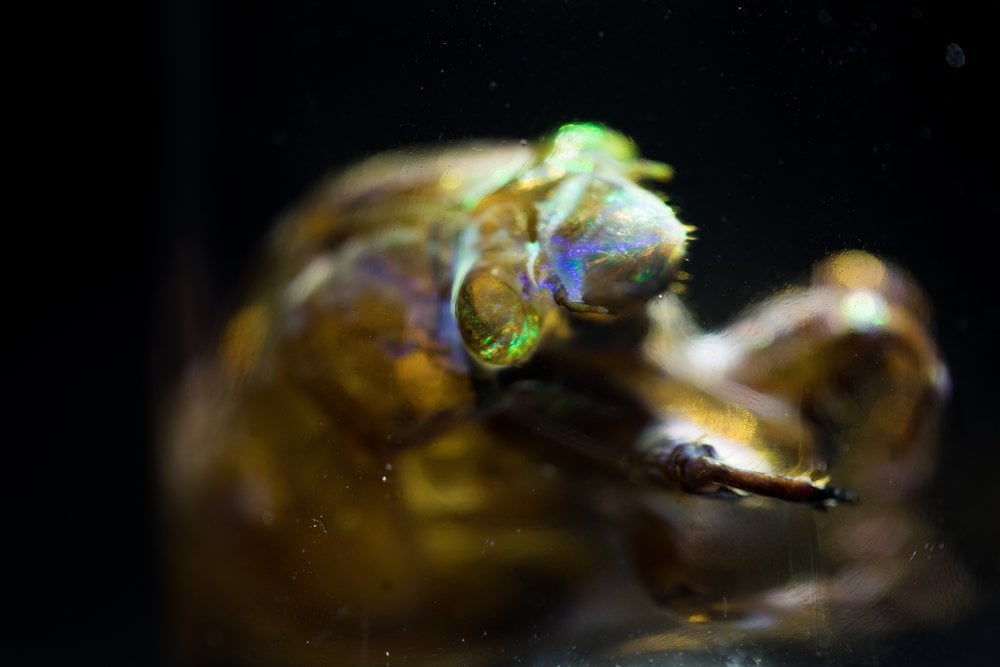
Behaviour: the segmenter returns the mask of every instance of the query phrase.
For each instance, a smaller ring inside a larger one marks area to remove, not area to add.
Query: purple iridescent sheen
[[[599,174],[579,174],[568,177],[539,208],[539,241],[551,275],[547,276],[548,281],[562,288],[569,301],[615,310],[622,310],[640,306],[656,294],[663,291],[671,279],[684,252],[686,229],[663,201],[627,179]]]

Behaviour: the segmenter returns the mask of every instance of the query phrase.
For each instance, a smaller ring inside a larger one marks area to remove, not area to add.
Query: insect
[[[758,637],[787,640],[815,636],[819,613],[826,629],[862,625],[867,633],[916,621],[924,598],[961,589],[956,567],[904,568],[911,546],[925,543],[932,531],[908,505],[931,472],[934,414],[948,390],[948,375],[928,331],[928,307],[917,285],[900,269],[863,251],[843,251],[816,264],[810,283],[773,295],[721,330],[701,331],[679,296],[691,228],[648,185],[670,178],[670,166],[641,158],[630,139],[599,124],[573,123],[536,143],[482,143],[376,156],[323,184],[277,226],[259,283],[229,322],[216,352],[194,364],[181,388],[164,459],[173,624],[179,653],[192,664],[319,664],[399,660],[460,663],[529,661],[569,646],[604,656],[683,650]]]

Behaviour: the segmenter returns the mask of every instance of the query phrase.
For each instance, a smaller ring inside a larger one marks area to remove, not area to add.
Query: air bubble
[[[948,65],[956,69],[962,67],[965,63],[966,59],[963,51],[960,46],[955,43],[949,43],[945,50],[945,59]]]

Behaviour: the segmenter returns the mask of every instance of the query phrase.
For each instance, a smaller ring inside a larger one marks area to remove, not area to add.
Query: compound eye
[[[538,345],[540,329],[540,317],[534,308],[512,284],[488,269],[477,269],[465,276],[455,298],[454,310],[457,323],[466,346],[470,353],[484,364],[496,366],[508,366],[524,362],[532,355]]]
[[[671,208],[653,194],[630,182],[598,176],[581,175],[566,180],[540,208],[540,237],[542,247],[551,264],[551,269],[568,303],[601,308],[614,313],[622,313],[639,308],[667,288],[685,254],[688,228],[678,221]]]

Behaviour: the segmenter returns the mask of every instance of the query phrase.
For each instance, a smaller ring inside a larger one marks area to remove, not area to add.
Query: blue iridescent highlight
[[[568,177],[545,202],[539,205],[539,240],[550,264],[551,280],[560,285],[569,301],[607,308],[612,310],[638,306],[666,288],[684,252],[686,230],[666,204],[654,195],[625,179],[597,174],[579,174]]]

